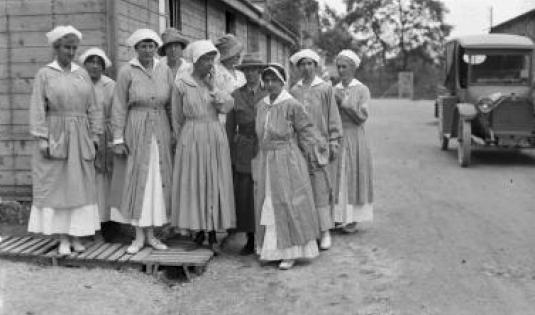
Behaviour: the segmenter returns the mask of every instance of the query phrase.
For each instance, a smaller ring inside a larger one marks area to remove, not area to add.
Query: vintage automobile
[[[535,110],[532,92],[532,60],[534,45],[528,37],[506,34],[485,34],[483,35],[461,37],[448,41],[445,46],[445,62],[446,74],[445,85],[435,103],[435,114],[438,118],[438,127],[441,150],[448,150],[449,139],[456,138],[458,143],[458,163],[463,167],[470,165],[472,149],[480,146],[502,148],[535,148]]]

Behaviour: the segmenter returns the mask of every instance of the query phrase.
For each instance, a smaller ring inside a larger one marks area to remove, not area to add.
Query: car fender
[[[461,119],[471,120],[471,119],[475,118],[478,112],[474,104],[468,103],[458,103],[457,106],[457,111]]]

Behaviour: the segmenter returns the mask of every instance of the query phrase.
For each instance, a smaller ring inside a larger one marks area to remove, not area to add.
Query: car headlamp
[[[479,111],[486,114],[490,112],[493,108],[493,102],[488,99],[486,99],[478,103],[478,107]]]

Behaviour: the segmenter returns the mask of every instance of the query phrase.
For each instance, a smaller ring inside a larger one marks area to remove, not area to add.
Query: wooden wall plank
[[[17,139],[24,140],[32,138],[29,134],[29,124],[21,124],[19,125],[0,125],[0,139],[4,139],[17,140]]]
[[[9,170],[0,170],[0,185],[15,185],[16,183],[16,175],[17,171]]]
[[[0,125],[22,124],[26,124],[28,121],[28,110],[22,110],[4,109],[0,109]]]
[[[204,5],[204,1],[194,0],[181,0],[181,9],[182,31],[189,39],[193,40],[204,39],[206,30],[206,19]]]
[[[48,43],[44,32],[40,31],[14,31],[10,33],[10,39],[6,46],[3,47],[8,48],[40,47],[42,49],[49,50],[51,49]],[[94,45],[98,46],[105,45],[106,41],[106,34],[99,29],[99,25],[95,25],[96,29],[79,29],[82,32],[83,38],[80,44],[87,45]],[[1,46],[2,38],[7,38],[7,33],[0,33],[0,48]]]
[[[27,47],[23,48],[0,49],[0,60],[6,60],[8,52],[11,56],[11,60],[16,63],[30,62],[31,63],[38,63],[43,66],[52,61],[53,59],[52,50],[48,47]],[[85,43],[81,43],[84,45],[80,45],[78,49],[79,53],[95,45],[86,45]],[[105,44],[103,37],[101,40],[101,44]]]
[[[17,16],[10,19],[9,27],[10,31],[18,32],[23,31],[31,31],[42,32],[43,36],[55,26],[57,25],[68,24],[72,25],[81,31],[86,30],[98,29],[105,24],[105,16],[104,12],[79,12],[75,14],[48,14],[42,13],[38,15],[33,14]],[[0,32],[6,32],[6,23],[0,23]]]
[[[0,170],[30,170],[31,168],[31,160],[32,156],[30,155],[0,155]]]
[[[12,109],[21,110],[25,110],[29,109],[29,107],[30,99],[31,97],[29,93],[27,94],[13,94],[11,98],[12,100],[11,102],[7,94],[0,94],[0,110],[7,110]]]
[[[105,6],[105,2],[101,0],[56,0],[52,1],[48,0],[7,0],[7,4],[6,13],[10,15],[16,15],[14,16],[25,15],[23,16],[32,15],[64,14],[70,14],[98,12],[104,12]]]
[[[226,11],[224,6],[217,2],[209,2],[208,9],[208,33],[210,39],[214,40],[225,34],[226,30]]]

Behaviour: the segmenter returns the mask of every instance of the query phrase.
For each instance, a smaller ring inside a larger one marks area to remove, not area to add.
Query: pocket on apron
[[[49,149],[49,155],[51,159],[58,159],[63,160],[68,158],[69,136],[64,126],[52,126],[49,131],[48,141]]]
[[[92,141],[87,133],[85,133],[81,135],[81,151],[82,159],[86,160],[87,161],[94,161],[96,156],[96,152],[95,147]]]

